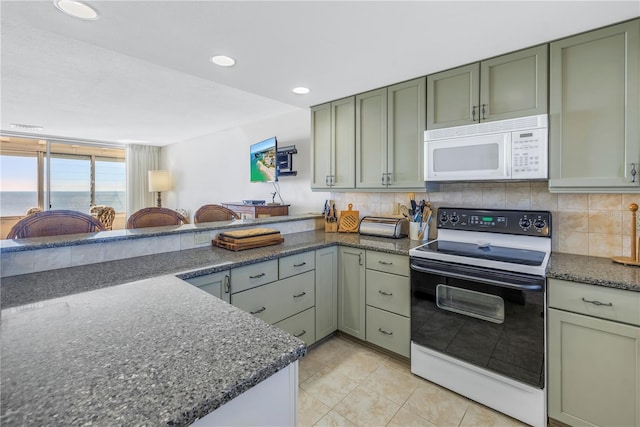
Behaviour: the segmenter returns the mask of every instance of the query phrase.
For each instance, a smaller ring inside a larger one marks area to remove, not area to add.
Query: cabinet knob
[[[637,170],[636,169],[636,165],[637,164],[633,163],[631,165],[631,171],[630,171],[632,179],[631,180],[632,183],[635,183],[636,181]]]
[[[389,332],[384,330],[381,328],[379,328],[379,332],[381,332],[383,334],[388,335],[392,335],[393,333],[394,332]]]
[[[482,110],[481,108],[482,116],[482,120],[485,120],[486,119],[485,115],[486,111],[485,106],[486,108],[486,104],[482,104]]]
[[[476,115],[476,106],[473,106],[472,109],[472,121],[476,121],[475,117]]]
[[[267,274],[263,273],[261,273],[253,276],[249,276],[250,279],[254,279],[263,277]]]
[[[590,303],[595,305],[598,306],[607,306],[611,307],[614,305],[611,303],[603,303],[599,301],[595,300],[588,300],[583,297],[582,296],[582,301],[586,303]]]
[[[302,291],[304,292],[298,293],[300,294],[293,295],[293,298],[298,298],[303,296],[306,295],[306,292]]]

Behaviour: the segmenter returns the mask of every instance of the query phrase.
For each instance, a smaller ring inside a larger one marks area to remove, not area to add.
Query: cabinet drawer
[[[313,307],[302,312],[276,323],[273,325],[292,335],[304,341],[308,345],[315,343],[315,308]]]
[[[303,253],[289,256],[278,259],[279,267],[279,278],[281,279],[315,269],[315,250]]]
[[[596,317],[640,326],[640,292],[629,291],[556,279],[549,279],[548,286],[548,296],[549,306],[555,308]]]
[[[278,280],[278,260],[270,260],[232,269],[231,272],[231,294],[241,292],[258,286]]]
[[[315,297],[314,290],[314,272],[308,272],[281,280],[231,295],[231,303],[235,306],[254,315],[271,324],[275,323],[314,306]]]
[[[410,281],[409,277],[402,276],[371,270],[366,270],[366,304],[372,306],[408,317],[410,316]]]
[[[410,320],[409,318],[378,309],[367,305],[366,310],[366,340],[372,343],[406,357],[410,357]]]
[[[392,254],[374,251],[366,251],[366,268],[369,269],[395,274],[409,276],[409,256]]]

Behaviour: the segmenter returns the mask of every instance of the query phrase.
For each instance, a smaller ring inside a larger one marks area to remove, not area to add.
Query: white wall
[[[173,190],[163,194],[163,205],[167,207],[188,209],[191,219],[196,209],[205,204],[240,201],[244,199],[258,199],[270,202],[275,188],[272,183],[250,183],[249,145],[273,136],[277,137],[279,146],[295,145],[298,151],[293,157],[293,169],[298,171],[297,176],[282,176],[279,181],[280,193],[285,203],[291,205],[289,209],[290,214],[307,213],[321,213],[325,199],[329,199],[329,193],[310,191],[310,112],[304,108],[296,111],[239,127],[163,147],[160,153],[160,165],[171,172],[173,183]]]

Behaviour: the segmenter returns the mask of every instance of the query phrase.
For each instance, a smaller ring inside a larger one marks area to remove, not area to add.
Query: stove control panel
[[[443,207],[438,209],[438,221],[437,228],[452,229],[467,231],[484,231],[496,233],[524,235],[530,236],[551,237],[551,213],[546,211],[503,210],[487,209],[452,208]]]

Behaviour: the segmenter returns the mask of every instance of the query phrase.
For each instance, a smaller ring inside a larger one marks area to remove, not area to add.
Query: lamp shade
[[[170,190],[170,179],[169,172],[165,170],[148,170],[149,192],[157,192],[166,191]]]

